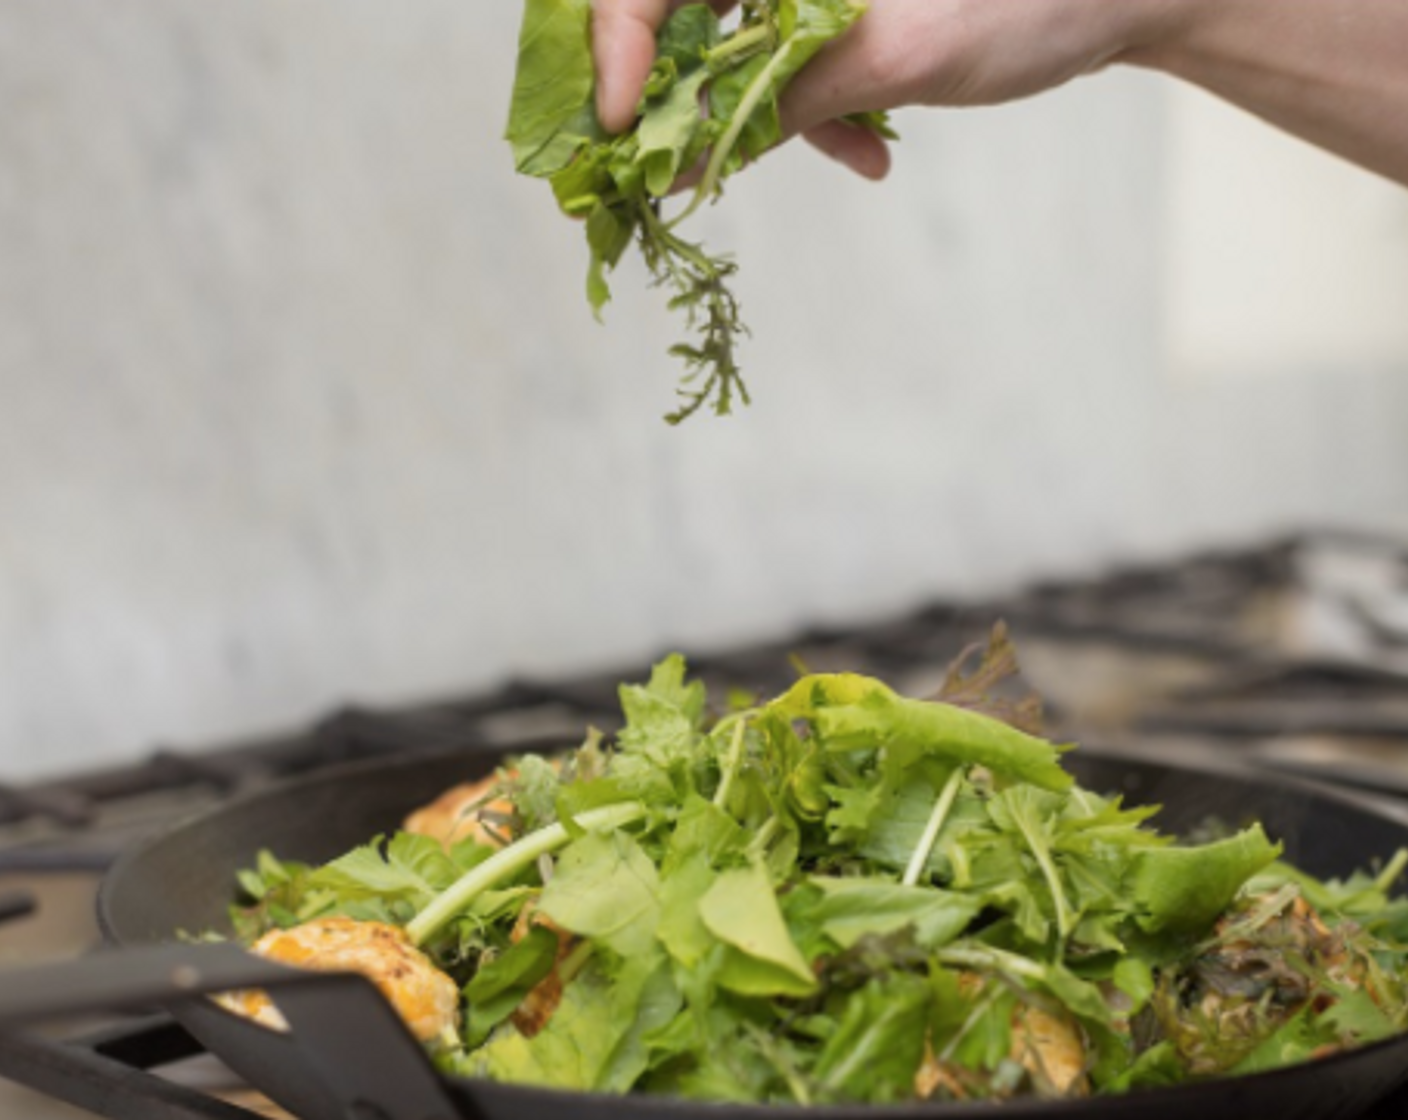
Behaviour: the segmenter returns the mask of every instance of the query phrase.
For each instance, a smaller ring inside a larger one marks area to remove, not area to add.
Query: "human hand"
[[[913,105],[962,106],[994,104],[1031,95],[1098,68],[1152,35],[1167,4],[1162,0],[883,0],[871,0],[870,9],[848,34],[822,51],[793,81],[780,100],[785,134],[799,135],[866,178],[881,179],[890,167],[886,143],[872,132],[840,121],[845,114]],[[655,34],[671,12],[689,0],[593,0],[599,117],[612,132],[629,128],[655,53]],[[708,0],[721,15],[737,5],[735,0]]]
[[[783,96],[782,111],[789,132],[802,131],[847,113],[915,105],[961,107],[998,104],[1037,94],[1102,67],[1127,51],[1166,33],[1177,5],[1164,0],[908,0],[871,0],[870,9],[844,37],[832,44],[798,75]]]
[[[597,98],[598,115],[607,130],[614,133],[626,130],[633,121],[643,88],[655,59],[655,34],[674,10],[696,0],[593,0],[593,46],[598,77]],[[866,129],[857,128],[836,120],[820,120],[806,129],[790,129],[789,136],[801,131],[810,142],[867,178],[880,179],[887,173],[891,162],[885,140]],[[706,0],[720,16],[737,6],[736,0]]]
[[[598,115],[604,127],[613,134],[625,131],[634,121],[638,104],[656,55],[656,35],[670,14],[694,0],[591,0],[593,12],[592,38],[595,64],[598,76],[597,95]],[[721,16],[737,6],[737,0],[708,0],[712,8]]]

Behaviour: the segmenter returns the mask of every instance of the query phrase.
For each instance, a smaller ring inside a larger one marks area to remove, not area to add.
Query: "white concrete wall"
[[[905,114],[896,176],[883,188],[861,183],[799,148],[769,158],[698,229],[741,259],[755,407],[731,420],[667,429],[675,326],[634,265],[623,266],[606,326],[593,323],[581,292],[584,248],[541,184],[515,179],[501,140],[519,7],[510,0],[224,0],[0,0],[0,779],[283,726],[345,700],[396,701],[486,685],[512,672],[554,672],[902,609],[931,595],[994,589],[1031,576],[1322,519],[1373,521],[1408,510],[1408,376],[1380,367],[1262,379],[1170,377],[1165,344],[1167,138],[1162,85],[1146,75],[1105,75],[1027,106],[960,114]]]
[[[1193,88],[1170,85],[1167,136],[1169,167],[1164,254],[1167,361],[1174,374],[1193,378],[1349,374],[1371,369],[1408,370],[1408,191],[1287,136]]]

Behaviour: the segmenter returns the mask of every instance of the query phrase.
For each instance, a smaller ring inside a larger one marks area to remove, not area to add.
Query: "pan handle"
[[[294,1041],[345,1117],[367,1120],[454,1120],[465,1115],[452,1101],[426,1053],[372,983],[360,974],[295,970],[261,959],[229,943],[163,945],[102,952],[77,960],[0,973],[0,1027],[98,1010],[128,1011],[186,1001],[212,993],[251,988],[267,990],[289,1024]]]

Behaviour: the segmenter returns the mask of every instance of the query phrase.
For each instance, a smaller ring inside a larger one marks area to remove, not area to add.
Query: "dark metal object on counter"
[[[448,1120],[469,1115],[453,1106],[426,1053],[368,979],[356,974],[312,972],[292,969],[256,957],[231,944],[166,944],[103,954],[5,975],[4,991],[0,993],[0,1025],[96,1010],[124,1011],[144,1008],[153,1004],[200,1005],[197,996],[257,987],[269,992],[290,1026],[290,1037],[296,1040],[301,1071],[322,1093],[319,1116],[382,1118],[389,1120]]]
[[[191,1088],[175,1084],[150,1072],[154,1068],[202,1054],[205,1049],[169,1017],[162,1016],[131,1022],[63,1040],[20,1031],[0,1032],[0,1077],[9,1077],[60,1101],[114,1120],[257,1120],[257,1114]]]
[[[27,891],[15,891],[0,894],[0,923],[13,920],[27,916],[34,912],[38,904],[33,894]]]

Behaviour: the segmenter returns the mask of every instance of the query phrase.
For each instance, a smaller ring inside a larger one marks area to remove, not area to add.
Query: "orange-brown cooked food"
[[[1354,926],[1343,924],[1333,930],[1299,893],[1285,888],[1278,892],[1249,896],[1238,901],[1217,923],[1209,946],[1195,958],[1164,973],[1154,1004],[1162,1029],[1196,1075],[1220,1074],[1233,1066],[1306,1008],[1318,1014],[1334,1006],[1339,999],[1362,987],[1377,1004],[1382,998],[1368,974],[1368,957],[1353,945]],[[1316,1052],[1321,1057],[1340,1047],[1331,1041]]]
[[[1031,1075],[1040,1090],[1048,1089],[1059,1096],[1084,1095],[1088,1090],[1085,1077],[1087,1058],[1081,1037],[1072,1020],[1068,1016],[1052,1014],[1035,1007],[1024,1007],[1019,1011],[1013,1032],[1013,1056]]]
[[[1022,1091],[1041,1097],[1087,1096],[1090,1090],[1087,1074],[1089,1062],[1083,1038],[1073,1019],[1062,1012],[1045,1010],[1032,1004],[1020,1004],[1012,1011],[1009,1059],[1025,1071],[1026,1083]],[[951,1061],[943,1061],[929,1049],[916,1075],[913,1094],[920,1099],[965,1099],[1009,1096],[1004,1092],[994,1092],[988,1078]],[[983,982],[976,974],[968,973],[960,977],[960,989],[966,997],[976,998],[983,988]]]
[[[411,813],[403,824],[404,831],[427,836],[438,841],[447,850],[465,838],[488,846],[503,846],[505,830],[499,822],[505,822],[514,813],[514,805],[507,797],[492,797],[496,787],[503,783],[499,774],[492,774],[478,782],[460,784],[447,791],[433,802]],[[503,773],[510,778],[516,776],[516,771],[509,769]]]
[[[561,966],[576,941],[571,934],[537,911],[536,903],[530,901],[522,908],[509,937],[512,943],[520,942],[534,926],[547,929],[557,937],[558,943],[556,958],[550,971],[529,991],[511,1017],[511,1021],[524,1037],[533,1038],[543,1029],[556,1011],[561,1001],[564,983]]]
[[[428,1042],[456,1029],[458,1020],[459,989],[454,981],[411,944],[403,929],[381,923],[357,921],[341,916],[310,921],[286,930],[269,931],[252,946],[252,951],[275,962],[318,971],[352,971],[366,976],[374,982],[418,1039]],[[238,991],[218,998],[221,1005],[274,1029],[286,1029],[286,1023],[265,991]]]

